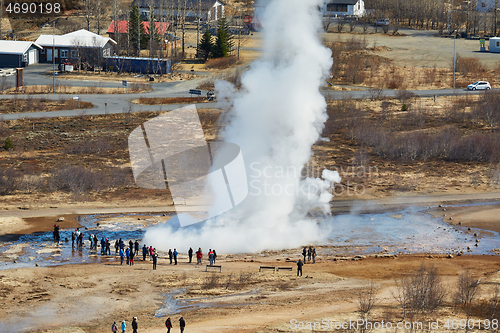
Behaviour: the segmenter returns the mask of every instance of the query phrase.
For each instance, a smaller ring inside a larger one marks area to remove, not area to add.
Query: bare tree
[[[455,304],[457,307],[461,307],[464,311],[466,315],[467,322],[471,315],[472,309],[472,305],[476,299],[478,291],[478,287],[481,279],[474,278],[469,270],[466,270],[461,273],[457,282],[457,289],[454,296]]]

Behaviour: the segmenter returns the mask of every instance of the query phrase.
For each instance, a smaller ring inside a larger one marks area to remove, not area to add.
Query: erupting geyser
[[[270,249],[294,248],[312,242],[322,241],[329,233],[328,228],[304,217],[311,208],[320,208],[328,212],[328,203],[332,196],[327,190],[331,183],[341,181],[338,173],[326,170],[322,175],[323,179],[301,178],[301,171],[311,157],[311,147],[318,140],[326,118],[326,102],[318,90],[332,63],[330,50],[322,45],[318,34],[322,21],[317,7],[323,4],[323,0],[273,0],[267,7],[260,21],[264,24],[263,39],[263,54],[242,77],[242,88],[237,90],[229,83],[222,81],[216,82],[217,97],[229,107],[225,121],[227,125],[222,134],[225,141],[235,143],[241,148],[247,172],[249,195],[240,205],[226,213],[208,221],[199,227],[174,228],[163,226],[153,227],[147,230],[143,241],[162,250],[176,248],[185,251],[190,247],[203,249],[214,248],[221,253],[253,252]]]

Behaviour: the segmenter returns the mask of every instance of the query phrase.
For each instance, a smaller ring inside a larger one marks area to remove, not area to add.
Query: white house
[[[324,16],[353,16],[360,17],[365,14],[365,8],[363,0],[329,0],[322,6],[321,10]]]
[[[22,41],[0,40],[0,67],[9,67],[13,68],[24,67],[30,64],[38,63],[39,59],[39,51],[43,48],[39,45],[30,41]]]
[[[78,60],[82,60],[82,57],[91,57],[90,53],[101,52],[102,56],[112,56],[112,47],[117,44],[113,39],[101,36],[83,29],[62,35],[40,35],[36,42],[39,45],[43,48],[40,52],[40,62],[52,62],[53,52],[54,52],[55,63],[59,63],[63,59],[67,59],[73,63]]]

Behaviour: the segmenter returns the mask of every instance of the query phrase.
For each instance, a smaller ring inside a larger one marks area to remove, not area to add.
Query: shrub
[[[237,57],[231,56],[233,57],[217,58],[208,60],[205,64],[205,67],[211,69],[225,69],[230,67],[237,63],[238,60]]]
[[[401,110],[402,111],[408,111],[408,106],[405,104],[403,104]]]
[[[12,141],[11,142],[10,138],[7,138],[4,143],[4,149],[9,150],[13,149],[14,147]]]

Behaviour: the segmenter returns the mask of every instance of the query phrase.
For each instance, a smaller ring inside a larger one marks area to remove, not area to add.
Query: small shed
[[[500,53],[500,38],[498,37],[493,37],[489,39],[489,52]]]
[[[22,41],[0,40],[0,68],[16,68],[25,67],[31,64],[38,63],[39,59],[39,52],[42,48],[41,46],[33,42],[29,41]]]

